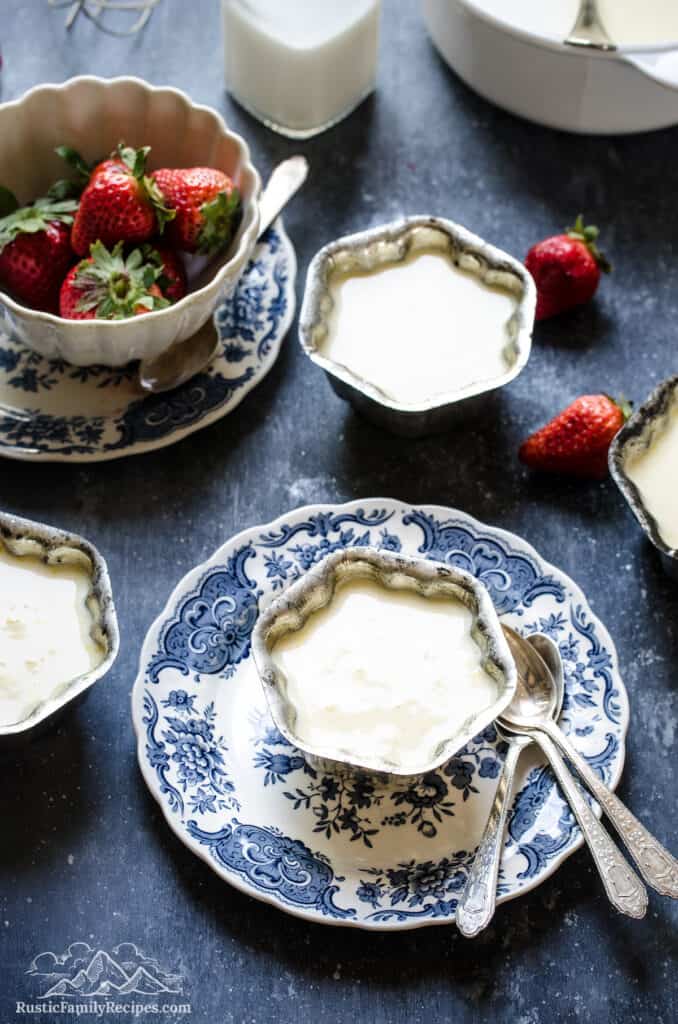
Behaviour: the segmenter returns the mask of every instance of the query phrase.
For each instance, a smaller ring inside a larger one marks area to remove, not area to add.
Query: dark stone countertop
[[[677,1015],[676,907],[654,895],[643,923],[623,919],[608,908],[587,853],[580,851],[536,891],[499,909],[491,930],[470,944],[446,927],[387,935],[311,926],[231,890],[172,836],[138,774],[128,700],[142,638],[178,579],[238,529],[268,521],[297,504],[379,495],[452,505],[521,534],[580,583],[616,641],[633,710],[627,762],[620,793],[667,845],[677,848],[675,767],[678,594],[633,523],[615,486],[532,478],[516,461],[521,438],[580,392],[605,390],[642,400],[654,384],[677,369],[678,137],[673,130],[627,138],[579,138],[533,126],[492,108],[458,82],[433,52],[414,4],[386,3],[378,93],[340,126],[302,146],[274,136],[235,106],[225,94],[217,3],[162,1],[144,34],[132,40],[107,38],[82,17],[67,38],[63,11],[50,10],[44,0],[3,0],[0,39],[3,54],[2,99],[14,98],[33,84],[88,72],[109,76],[126,72],[185,89],[198,101],[214,105],[249,139],[261,170],[301,148],[312,162],[311,180],[285,218],[300,260],[299,298],[308,261],[321,244],[341,234],[406,213],[437,213],[453,218],[520,257],[531,243],[571,221],[580,209],[600,225],[616,270],[590,308],[538,328],[530,366],[505,394],[497,417],[467,430],[416,442],[392,438],[361,421],[299,352],[294,326],[272,373],[231,416],[176,446],[143,457],[86,466],[1,463],[0,502],[4,509],[82,532],[98,545],[109,561],[123,636],[121,654],[105,685],[25,758],[4,762],[0,804],[0,1023],[16,1020],[15,1001],[30,998],[26,970],[34,954],[84,940],[107,948],[128,940],[184,970],[195,1022],[418,1022],[491,1020],[527,1024],[550,1020],[668,1024]]]

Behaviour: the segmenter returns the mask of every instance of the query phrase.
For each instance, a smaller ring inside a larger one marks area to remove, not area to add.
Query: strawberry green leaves
[[[584,243],[591,253],[602,272],[609,273],[612,271],[612,265],[599,249],[597,244],[597,240],[599,236],[599,229],[593,225],[585,225],[583,215],[579,214],[573,227],[566,228],[566,234],[571,238]]]
[[[32,234],[45,230],[50,222],[56,221],[69,225],[73,223],[73,217],[78,205],[76,201],[71,199],[63,200],[54,200],[48,197],[39,199],[32,205],[17,208],[0,219],[0,253],[6,245],[19,235],[23,233]],[[2,192],[0,192],[0,207],[2,203]]]
[[[99,319],[123,319],[144,311],[152,311],[164,308],[171,304],[161,294],[156,284],[162,272],[162,265],[157,261],[145,261],[140,249],[134,249],[126,258],[123,253],[123,243],[119,241],[110,252],[100,241],[91,246],[91,257],[81,262],[73,279],[73,285],[78,293],[76,307],[79,312],[94,312]]]
[[[198,242],[199,251],[206,254],[213,254],[228,240],[232,237],[236,221],[240,214],[240,195],[236,187],[228,194],[222,191],[212,200],[203,204],[200,209],[203,220]]]

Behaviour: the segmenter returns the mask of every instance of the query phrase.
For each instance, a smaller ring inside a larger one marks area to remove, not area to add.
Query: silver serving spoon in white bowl
[[[140,361],[136,379],[141,390],[148,393],[161,393],[174,389],[193,377],[212,362],[219,349],[221,342],[212,317],[199,330],[185,341],[173,346],[155,359]],[[262,236],[306,179],[308,172],[308,162],[304,156],[296,155],[282,162],[275,167],[259,200],[260,221],[258,238]]]
[[[505,828],[513,792],[514,780],[521,753],[535,741],[531,735],[520,736],[503,732],[498,728],[499,736],[506,741],[508,747],[492,807],[456,910],[456,925],[465,937],[473,937],[488,926],[495,912],[497,883]],[[558,648],[553,649],[547,637],[542,634],[532,634],[527,641],[539,652],[552,675],[559,696],[554,711],[554,720],[560,715],[564,692],[562,664]]]
[[[610,52],[617,50],[616,45],[605,28],[598,6],[597,0],[581,0],[575,22],[570,32],[564,41],[566,45],[594,49]]]

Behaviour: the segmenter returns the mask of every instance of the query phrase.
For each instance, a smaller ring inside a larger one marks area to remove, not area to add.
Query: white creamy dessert
[[[507,353],[510,340],[509,327],[520,297],[514,292],[487,284],[475,271],[457,266],[444,250],[414,250],[402,262],[385,264],[371,271],[334,272],[329,282],[333,306],[327,320],[327,333],[319,348],[321,354],[348,369],[354,376],[374,386],[391,401],[413,407],[424,405],[441,396],[461,392],[473,385],[502,378],[511,366]],[[516,277],[516,290],[521,285]]]
[[[302,742],[339,760],[346,759],[359,763],[383,762],[405,773],[431,761],[439,745],[457,733],[468,718],[491,706],[497,697],[497,685],[482,666],[483,654],[471,635],[473,614],[460,599],[439,597],[427,598],[413,591],[388,589],[368,579],[353,579],[338,587],[329,605],[311,614],[299,631],[287,633],[275,644],[271,657],[286,678],[286,696],[296,712],[294,731]]]
[[[678,405],[674,403],[665,424],[656,431],[648,448],[630,455],[625,465],[626,474],[636,486],[646,507],[656,521],[660,535],[669,548],[678,549]]]
[[[648,45],[678,42],[678,3],[674,0],[598,0],[599,11],[606,29],[617,45]],[[579,7],[579,0],[510,0],[474,0],[478,8],[517,28],[540,35],[564,38],[573,26]]]
[[[347,114],[375,87],[380,0],[342,0],[341,4],[314,0],[223,0],[226,81],[228,89],[239,102],[266,123],[286,134],[305,136],[315,134]]]
[[[85,602],[92,587],[90,575],[81,566],[66,564],[52,565],[32,556],[10,554],[0,543],[0,725],[15,724],[27,718],[37,705],[57,694],[65,684],[92,669],[104,659],[105,652],[91,635],[93,620]]]

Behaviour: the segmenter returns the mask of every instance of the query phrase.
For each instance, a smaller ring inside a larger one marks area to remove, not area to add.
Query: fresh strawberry
[[[145,260],[154,261],[161,269],[158,284],[164,296],[173,304],[186,295],[186,274],[182,258],[177,251],[162,243],[152,242],[144,245],[141,250]]]
[[[177,247],[191,253],[198,252],[211,255],[228,244],[236,230],[240,214],[240,194],[230,178],[219,170],[207,167],[156,170],[151,175],[164,205],[175,211],[176,216],[168,228],[168,239]]]
[[[0,282],[22,302],[36,309],[57,313],[60,285],[73,259],[70,238],[73,215],[78,205],[74,200],[56,201],[49,198],[38,199],[33,205],[20,208],[14,196],[3,188],[0,197],[0,212],[6,214],[0,218]]]
[[[69,319],[101,319],[118,320],[164,308],[171,304],[163,295],[158,282],[162,274],[162,267],[158,259],[146,261],[140,249],[135,249],[125,259],[122,240],[110,251],[98,240],[91,248],[91,256],[73,267],[62,284],[60,295],[60,316]]]
[[[527,466],[544,471],[598,479],[606,478],[608,471],[608,450],[612,440],[630,414],[630,405],[626,402],[617,402],[604,394],[581,396],[539,430],[523,442],[519,450],[519,457]]]
[[[598,229],[593,226],[584,226],[583,215],[579,215],[573,228],[566,229],[566,233],[548,238],[532,247],[527,254],[525,265],[534,278],[537,288],[536,320],[545,319],[590,301],[597,289],[601,272],[610,272],[611,266],[597,247]]]
[[[121,240],[130,243],[145,242],[175,214],[164,207],[152,180],[144,173],[149,147],[136,150],[121,144],[112,156],[95,167],[82,194],[72,233],[72,246],[78,256],[88,256],[92,243],[99,241],[109,247]]]

